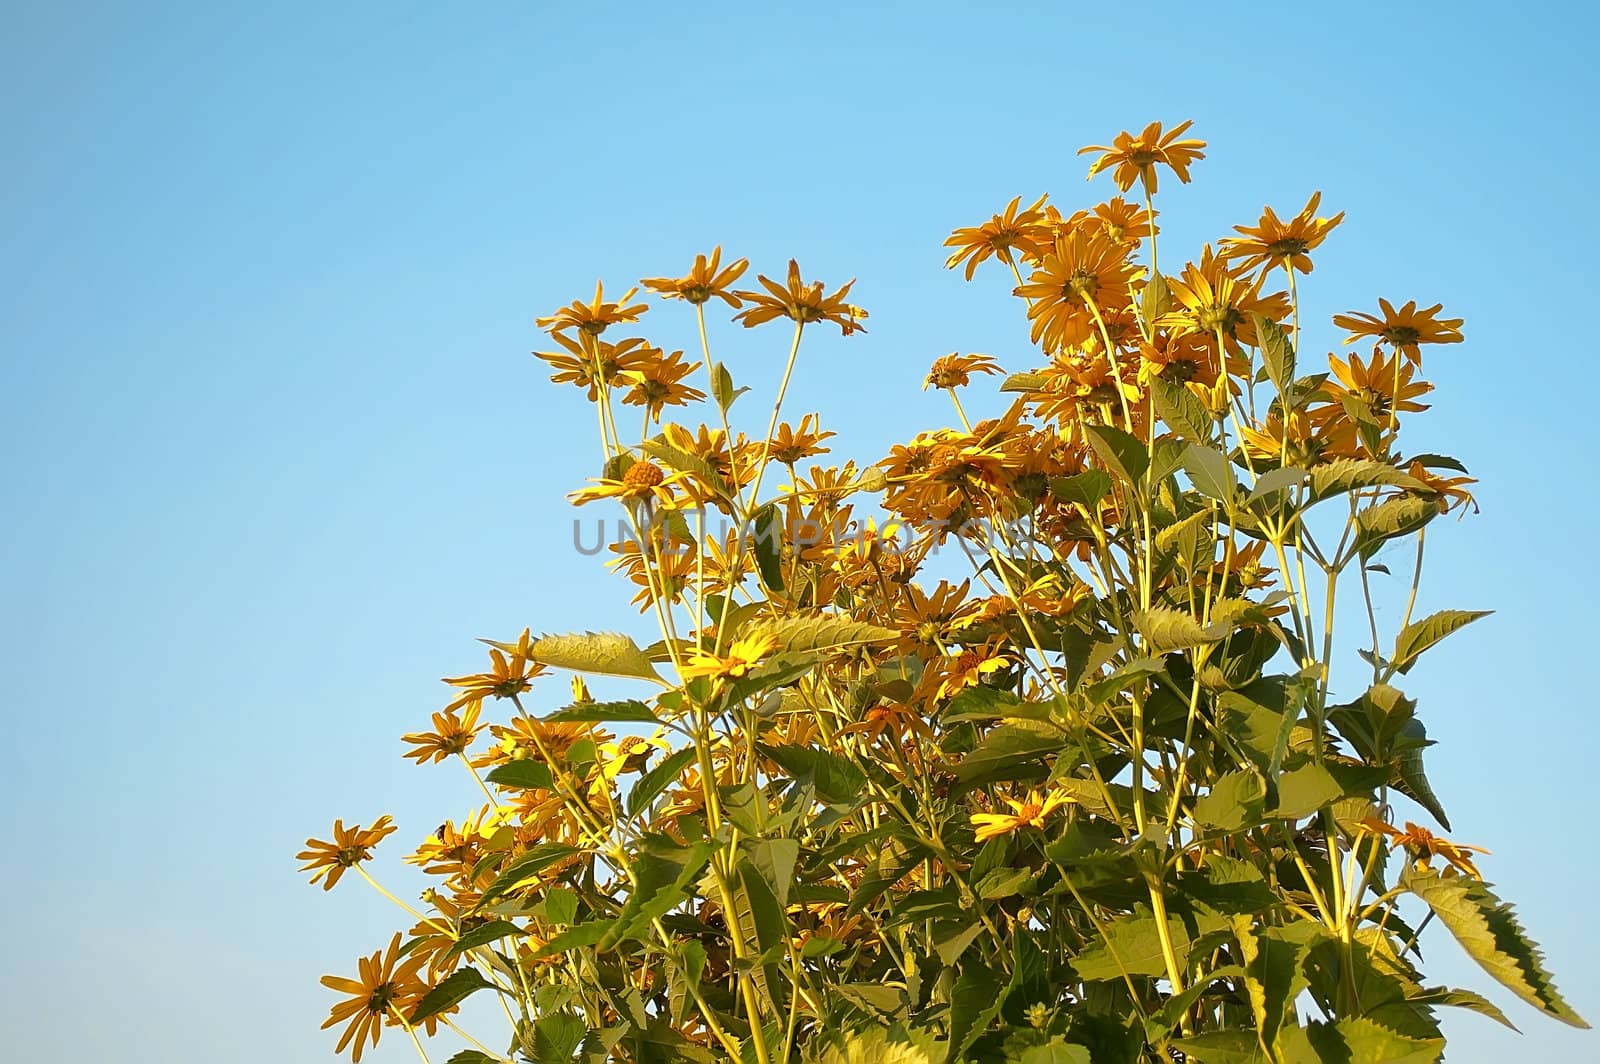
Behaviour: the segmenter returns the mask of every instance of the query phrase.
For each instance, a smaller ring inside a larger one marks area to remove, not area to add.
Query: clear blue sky
[[[316,1030],[330,997],[315,981],[386,939],[395,920],[358,881],[325,896],[299,879],[291,854],[333,819],[395,814],[407,845],[475,800],[455,772],[412,768],[397,740],[442,703],[437,677],[477,668],[477,637],[616,624],[627,594],[592,561],[575,557],[563,495],[594,472],[589,408],[545,382],[532,318],[607,282],[678,271],[715,241],[772,274],[795,254],[809,276],[858,282],[871,333],[809,343],[792,396],[795,410],[826,402],[842,453],[875,460],[891,441],[949,417],[918,385],[930,358],[953,349],[991,351],[1015,369],[1033,360],[1002,276],[967,286],[942,269],[941,238],[1019,194],[1093,203],[1075,148],[1153,119],[1191,118],[1212,147],[1192,186],[1167,190],[1163,261],[1322,188],[1325,209],[1349,211],[1302,294],[1312,321],[1386,297],[1440,302],[1467,318],[1468,343],[1428,355],[1438,405],[1414,442],[1459,454],[1482,479],[1483,514],[1434,535],[1422,608],[1495,608],[1497,615],[1457,635],[1409,678],[1434,738],[1429,769],[1462,838],[1494,849],[1483,868],[1519,906],[1578,1011],[1600,1021],[1593,918],[1596,716],[1587,674],[1594,638],[1592,260],[1596,17],[1585,4],[1522,12],[1499,5],[635,4],[86,4],[7,3],[0,43],[0,478],[0,668],[5,672],[7,852],[0,1018],[6,1057],[38,1063],[325,1060],[334,1039]],[[1471,1014],[1450,1020],[1453,1062],[1596,1059],[1600,1037],[1572,1032],[1493,991],[1527,1033],[1522,1040]],[[720,326],[712,337],[743,382],[770,388],[783,354],[776,334]],[[1445,937],[1433,937],[1434,976],[1483,988]],[[661,308],[651,335],[684,346],[688,319]],[[393,1033],[371,1059],[405,1061],[411,1048]],[[411,890],[391,844],[379,873]]]

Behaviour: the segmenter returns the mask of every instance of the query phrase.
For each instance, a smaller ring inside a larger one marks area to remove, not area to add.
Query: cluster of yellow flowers
[[[1083,149],[1124,195],[1068,214],[1042,197],[950,235],[948,264],[971,280],[986,262],[1009,272],[1040,363],[1008,376],[991,355],[953,352],[933,360],[923,385],[948,392],[959,427],[922,432],[874,464],[802,465],[830,452],[818,413],[785,421],[782,406],[808,326],[861,334],[868,313],[790,263],[785,278],[737,289],[749,263],[700,254],[685,275],[641,280],[647,291],[694,308],[701,357],[615,333],[640,324],[649,305],[596,292],[538,320],[557,349],[536,354],[594,405],[606,471],[572,501],[617,501],[632,532],[609,547],[660,634],[650,647],[611,633],[491,642],[489,672],[448,678],[453,697],[426,729],[404,737],[417,764],[461,763],[484,799],[460,824],[446,820],[407,859],[438,881],[423,897],[408,933],[328,985],[346,995],[329,1016],[356,1061],[387,1025],[429,1035],[443,1024],[476,1047],[453,1059],[813,1059],[839,1024],[917,1020],[959,1054],[984,1045],[984,1025],[1010,1022],[1015,1045],[1097,1046],[1076,1013],[1097,978],[1143,1023],[1132,1061],[1195,1048],[1206,1031],[1230,1036],[1242,1013],[1224,985],[1283,920],[1305,919],[1304,951],[1322,934],[1354,966],[1380,947],[1397,991],[1432,1016],[1394,933],[1396,896],[1478,879],[1472,848],[1388,819],[1391,789],[1444,817],[1421,772],[1415,707],[1387,685],[1423,650],[1472,616],[1405,620],[1391,652],[1372,640],[1370,692],[1347,706],[1329,705],[1333,584],[1380,545],[1416,533],[1429,518],[1472,503],[1471,479],[1453,459],[1400,451],[1403,416],[1423,411],[1422,347],[1461,342],[1461,321],[1413,301],[1334,316],[1333,325],[1371,354],[1329,355],[1326,373],[1296,369],[1302,338],[1297,281],[1345,215],[1320,216],[1320,193],[1288,219],[1270,209],[1168,275],[1158,269],[1156,191],[1163,172],[1186,184],[1205,147],[1182,122]],[[762,437],[735,432],[729,412],[744,391],[712,353],[705,308],[717,304],[746,327],[789,322],[788,360]],[[300,859],[326,890],[351,867],[387,895],[362,865],[393,827],[387,818],[309,842]],[[512,1026],[511,1050],[492,1051],[455,1025],[461,999],[492,988]],[[966,1015],[956,978],[1016,1001],[1032,954],[1054,974],[1012,1017]],[[1115,927],[1148,926],[1159,948],[1148,970],[1094,960],[1116,946]],[[571,703],[536,717],[525,699],[553,669],[574,672]],[[1003,377],[1004,410],[973,421],[961,397],[977,375]],[[1352,501],[1334,548],[1304,512],[1336,494]],[[933,552],[955,540],[975,563],[970,577],[929,580]],[[651,697],[597,703],[583,674],[650,684]],[[1184,892],[1211,875],[1250,894],[1254,909]],[[1213,935],[1202,953],[1166,914],[1175,906]],[[1384,886],[1389,848],[1408,852],[1413,880]],[[1078,871],[1086,855],[1131,877],[1122,888]],[[638,442],[625,441],[616,418],[628,405],[642,410]],[[715,423],[662,422],[669,409],[698,407]],[[1308,565],[1328,578],[1326,614],[1314,603]],[[1261,1031],[1299,1028],[1291,1019],[1243,1013]],[[1552,989],[1529,998],[1556,1015],[1565,1009]],[[1426,1042],[1432,1020],[1417,1019],[1403,1036]],[[1263,675],[1276,655],[1293,659],[1289,674]]]

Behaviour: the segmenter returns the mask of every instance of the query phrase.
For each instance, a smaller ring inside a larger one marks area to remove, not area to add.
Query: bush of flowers
[[[1298,283],[1343,214],[1265,213],[1167,273],[1157,252],[1159,182],[1187,181],[1204,148],[1184,122],[1084,149],[1120,194],[1080,211],[1017,199],[987,221],[952,233],[948,266],[1010,285],[1038,350],[1008,376],[989,355],[952,353],[934,361],[923,385],[949,394],[953,426],[922,432],[873,464],[829,464],[824,417],[783,408],[808,332],[864,333],[865,311],[798,268],[748,283],[746,261],[699,255],[685,275],[642,280],[643,288],[698,325],[699,356],[659,348],[637,333],[648,304],[596,291],[542,319],[554,381],[593,406],[603,472],[572,501],[611,508],[626,528],[610,559],[656,634],[543,634],[489,642],[487,672],[448,678],[450,701],[406,741],[418,765],[455,765],[479,807],[440,826],[408,857],[434,884],[411,903],[388,893],[364,866],[393,823],[334,827],[299,856],[326,889],[357,873],[409,915],[389,943],[325,984],[342,996],[326,1021],[354,1061],[389,1028],[448,1061],[1055,1062],[1438,1061],[1445,1050],[1439,1015],[1452,1008],[1510,1021],[1480,993],[1428,982],[1418,940],[1438,924],[1501,985],[1544,1014],[1580,1027],[1513,912],[1480,874],[1482,849],[1451,840],[1445,807],[1424,772],[1431,744],[1406,678],[1421,655],[1483,612],[1415,613],[1426,538],[1438,517],[1473,509],[1472,480],[1456,458],[1407,450],[1402,430],[1425,409],[1424,352],[1461,341],[1461,321],[1413,300],[1333,317],[1347,354],[1301,358],[1326,330],[1300,320]],[[729,415],[754,403],[712,344],[712,310],[783,338],[788,360],[760,437],[735,431]],[[1365,603],[1366,630],[1334,636],[1335,603]],[[1381,630],[1374,594],[1399,586],[1399,627]],[[968,388],[980,376],[999,388],[979,409]]]

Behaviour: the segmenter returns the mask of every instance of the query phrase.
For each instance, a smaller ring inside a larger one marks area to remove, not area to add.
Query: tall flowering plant
[[[1070,214],[1043,198],[951,235],[949,267],[1008,276],[1038,351],[1009,377],[988,355],[953,353],[935,360],[923,385],[949,394],[955,426],[921,433],[870,466],[816,464],[831,437],[818,413],[785,420],[784,398],[808,330],[862,333],[867,312],[798,269],[741,289],[747,263],[700,255],[686,274],[641,283],[695,317],[698,360],[633,335],[648,304],[600,289],[540,320],[554,347],[538,356],[593,405],[604,472],[572,501],[612,507],[626,527],[611,561],[659,632],[644,644],[622,633],[553,634],[490,642],[488,671],[449,678],[451,701],[407,741],[418,764],[458,763],[482,803],[459,820],[446,820],[409,856],[436,884],[410,903],[386,892],[364,866],[393,824],[343,825],[299,855],[326,889],[351,869],[410,915],[391,942],[327,985],[342,996],[326,1021],[355,1061],[391,1027],[452,1063],[601,1061],[1195,1062],[1436,1061],[1444,1054],[1440,1011],[1464,1008],[1510,1023],[1484,996],[1427,982],[1417,944],[1440,923],[1491,976],[1538,1011],[1580,1027],[1514,915],[1479,872],[1484,849],[1456,842],[1423,766],[1430,739],[1404,682],[1420,656],[1482,611],[1414,612],[1427,532],[1439,516],[1472,509],[1471,479],[1456,459],[1407,450],[1402,432],[1425,408],[1424,350],[1461,341],[1461,321],[1412,301],[1334,317],[1349,352],[1312,367],[1299,351],[1323,332],[1301,322],[1297,283],[1344,215],[1322,216],[1318,195],[1287,219],[1270,210],[1168,273],[1157,256],[1159,178],[1188,181],[1205,143],[1158,123],[1086,150],[1120,195]],[[787,362],[761,437],[734,431],[730,413],[745,392],[711,346],[707,309],[732,311],[737,324],[788,329]],[[1379,550],[1396,543],[1410,570],[1398,629],[1382,631],[1375,602]],[[467,1031],[461,1004],[473,995],[494,1001],[503,1029]],[[1335,643],[1335,601],[1364,603],[1366,629]],[[983,375],[999,381],[1000,401],[971,411],[963,394]],[[627,696],[596,701],[586,683],[598,676]]]

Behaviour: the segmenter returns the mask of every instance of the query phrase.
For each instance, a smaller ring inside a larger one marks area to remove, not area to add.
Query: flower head
[[[1138,136],[1126,131],[1118,133],[1111,146],[1093,145],[1082,148],[1078,154],[1099,152],[1103,154],[1091,164],[1088,176],[1092,178],[1100,171],[1114,167],[1113,180],[1121,191],[1128,191],[1136,181],[1142,182],[1146,192],[1152,195],[1157,191],[1157,165],[1166,165],[1184,184],[1189,182],[1188,167],[1195,161],[1204,157],[1205,142],[1197,139],[1179,139],[1192,124],[1192,120],[1186,120],[1164,134],[1161,122],[1151,122]]]
[[[930,386],[948,389],[967,385],[973,373],[998,374],[1003,371],[991,356],[983,354],[961,354],[953,352],[935,359],[924,382],[924,390]]]
[[[323,985],[348,995],[348,999],[333,1006],[322,1028],[326,1029],[342,1023],[347,1023],[334,1051],[341,1054],[347,1047],[353,1047],[352,1060],[359,1063],[366,1045],[377,1046],[383,1026],[398,1025],[400,1016],[407,1015],[428,989],[418,974],[426,958],[416,952],[402,957],[400,933],[396,933],[387,947],[359,960],[357,979],[326,975],[321,980]]]
[[[766,291],[740,291],[734,294],[754,304],[734,317],[748,328],[785,316],[799,324],[825,321],[836,324],[844,335],[864,330],[858,323],[868,316],[866,310],[844,301],[855,281],[848,282],[830,294],[825,295],[823,282],[802,283],[797,260],[790,259],[786,285],[781,285],[763,275],[758,275],[758,281]]]
[[[720,298],[735,310],[742,306],[739,296],[728,289],[748,268],[748,259],[740,258],[725,267],[720,266],[721,248],[716,246],[709,259],[703,254],[697,255],[688,275],[677,278],[648,278],[641,281],[643,286],[669,299],[682,299],[696,306],[703,304],[713,297]]]
[[[603,284],[597,281],[595,296],[589,304],[578,299],[550,315],[536,319],[536,324],[555,335],[576,328],[580,333],[596,337],[612,324],[635,322],[649,309],[645,304],[629,304],[628,300],[636,294],[637,288],[629,289],[617,302],[605,301],[603,294]]]
[[[476,736],[485,726],[477,722],[481,709],[481,700],[472,700],[459,707],[455,707],[432,714],[433,731],[412,733],[402,736],[402,742],[413,744],[414,749],[407,751],[405,757],[416,760],[419,765],[429,762],[439,763],[454,755],[464,754],[471,746]],[[464,714],[458,715],[457,709],[465,708]]]
[[[388,815],[380,817],[369,829],[356,824],[346,829],[341,820],[335,820],[332,841],[326,841],[310,838],[305,841],[306,849],[296,855],[296,859],[306,862],[300,870],[313,872],[311,883],[322,881],[324,891],[332,889],[347,869],[371,858],[371,848],[396,829]]]
[[[1221,242],[1224,257],[1239,260],[1247,270],[1263,266],[1265,273],[1279,267],[1308,274],[1314,269],[1309,255],[1344,218],[1344,211],[1327,219],[1314,217],[1320,201],[1321,192],[1315,192],[1300,213],[1285,221],[1280,220],[1272,208],[1266,207],[1256,227],[1235,226],[1238,238],[1224,238]]]
[[[976,829],[975,840],[981,843],[993,838],[1013,833],[1021,829],[1042,826],[1045,819],[1053,810],[1074,800],[1068,795],[1058,790],[1042,797],[1039,791],[1033,790],[1023,799],[1004,798],[1005,803],[1011,808],[1012,813],[978,813],[970,815],[970,820]]]
[[[1411,363],[1420,364],[1419,345],[1460,343],[1464,339],[1460,329],[1464,319],[1441,319],[1436,316],[1442,309],[1442,303],[1419,310],[1414,299],[1397,310],[1387,299],[1379,299],[1381,315],[1377,316],[1361,312],[1350,312],[1333,316],[1333,323],[1351,334],[1344,343],[1352,343],[1364,336],[1371,336],[1388,343]]]
[[[1013,249],[1018,249],[1027,257],[1035,254],[1041,245],[1047,246],[1050,241],[1049,230],[1042,224],[1046,217],[1042,209],[1047,197],[1042,196],[1028,208],[1019,211],[1020,197],[1014,198],[1003,211],[979,226],[958,228],[945,240],[944,245],[958,249],[947,258],[946,267],[953,269],[965,262],[965,279],[971,281],[980,262],[996,256],[1009,263]]]
[[[680,676],[685,681],[700,677],[709,677],[719,681],[743,678],[777,648],[779,640],[775,633],[760,632],[737,639],[724,657],[697,649],[679,670]]]
[[[1444,875],[1453,875],[1457,871],[1478,879],[1482,878],[1472,859],[1472,854],[1487,855],[1491,852],[1481,847],[1457,843],[1433,834],[1427,829],[1408,821],[1402,831],[1375,817],[1369,817],[1361,823],[1364,828],[1389,839],[1391,847],[1404,847],[1412,858],[1418,871],[1430,869],[1432,860],[1437,857],[1446,861],[1449,867]]]
[[[533,679],[548,672],[546,665],[532,660],[530,630],[525,628],[516,644],[493,645],[490,650],[491,672],[443,678],[443,682],[461,690],[462,694],[449,704],[445,709],[452,710],[487,697],[499,699],[515,697],[529,690]]]

